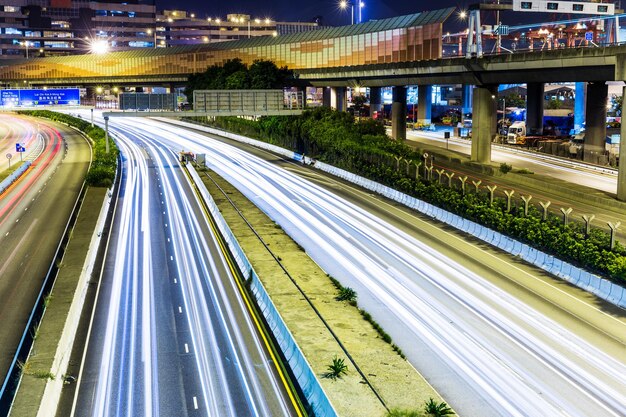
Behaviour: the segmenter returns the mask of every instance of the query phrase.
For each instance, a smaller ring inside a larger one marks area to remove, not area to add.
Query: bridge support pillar
[[[432,97],[432,85],[418,85],[418,98],[417,121],[419,124],[428,125],[431,123]]]
[[[322,105],[325,107],[330,108],[331,106],[331,88],[329,87],[323,87],[322,90]]]
[[[472,94],[473,86],[469,84],[464,84],[462,87],[462,99],[461,97],[462,105],[462,119],[466,113],[472,113]]]
[[[493,139],[496,128],[496,121],[497,85],[485,85],[483,86],[475,86],[473,93],[472,131],[471,152],[471,160],[481,163],[491,163],[491,143]]]
[[[527,135],[539,135],[543,134],[543,124],[544,102],[544,83],[527,83],[527,111],[526,113]]]
[[[347,87],[331,87],[331,107],[337,110],[343,112],[347,111]]]
[[[375,113],[381,111],[383,107],[382,98],[382,87],[370,87],[370,100],[369,98],[370,104],[370,117],[374,117]]]
[[[626,143],[624,144],[620,144],[619,153],[619,161],[617,185],[617,199],[620,201],[626,201]],[[621,123],[620,136],[622,138],[626,138],[626,123]],[[626,97],[626,85],[623,89],[623,97]]]
[[[574,129],[577,133],[583,128],[583,124],[585,120],[585,107],[586,89],[587,85],[586,82],[575,82],[575,93],[574,116]]]
[[[406,123],[407,101],[407,90],[405,86],[393,86],[393,93],[391,114],[392,132],[392,137],[397,140],[406,140]]]
[[[583,157],[584,161],[594,163],[602,163],[604,159],[606,132],[606,120],[608,91],[608,87],[605,82],[590,82],[587,87],[586,108],[586,121],[585,136],[583,150]]]

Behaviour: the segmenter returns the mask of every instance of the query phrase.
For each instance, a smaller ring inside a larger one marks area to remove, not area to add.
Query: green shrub
[[[339,291],[337,296],[334,298],[338,301],[341,301],[356,302],[357,297],[357,293],[351,288],[347,287],[342,287]]]
[[[332,361],[330,365],[327,366],[328,372],[324,374],[324,377],[334,380],[339,379],[344,375],[347,374],[347,366],[343,358],[339,358],[335,356]]]
[[[435,183],[427,183],[415,179],[414,170],[409,177],[403,165],[396,171],[396,156],[413,161],[423,161],[421,153],[380,133],[376,125],[369,122],[356,122],[350,114],[334,111],[323,107],[304,112],[301,116],[277,116],[263,117],[256,121],[237,118],[215,118],[214,126],[246,135],[295,151],[381,183],[502,233],[569,262],[623,284],[626,280],[626,251],[618,241],[612,252],[609,247],[609,234],[605,231],[593,228],[589,237],[585,237],[581,225],[573,223],[565,227],[558,216],[551,215],[544,223],[540,211],[534,206],[530,205],[528,216],[523,216],[523,208],[515,206],[507,213],[505,200],[497,197],[492,206],[484,194],[466,193]],[[502,164],[501,172],[509,172],[513,168],[508,164]],[[517,173],[533,173],[519,169]]]
[[[509,164],[505,163],[501,163],[499,169],[503,174],[506,174],[512,170],[512,166]]]
[[[425,412],[427,416],[434,417],[441,417],[455,414],[450,407],[444,402],[436,403],[431,397],[425,404],[424,408],[424,412]]]
[[[110,139],[109,144],[110,148],[109,153],[106,153],[105,133],[103,129],[97,126],[91,126],[91,123],[79,118],[68,115],[47,110],[24,110],[17,113],[31,116],[45,118],[72,126],[83,132],[91,139],[93,156],[91,166],[85,180],[87,185],[99,187],[111,187],[115,178],[117,167],[119,151],[114,141]]]

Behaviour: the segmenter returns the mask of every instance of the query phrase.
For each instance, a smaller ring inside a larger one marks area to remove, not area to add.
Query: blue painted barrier
[[[250,277],[250,288],[260,310],[268,325],[296,380],[314,415],[321,417],[336,417],[337,414],[325,393],[312,369],[303,354],[262,284],[258,276],[252,267],[206,188],[193,168],[189,165],[189,171],[196,184],[231,251],[244,277]]]
[[[21,175],[25,173],[27,169],[31,166],[32,162],[30,161],[25,161],[19,168],[13,172],[3,180],[0,184],[0,195],[13,184]]]

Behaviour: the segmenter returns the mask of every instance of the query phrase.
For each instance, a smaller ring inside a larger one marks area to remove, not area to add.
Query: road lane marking
[[[178,308],[179,313],[182,314],[182,308],[180,305]]]
[[[193,397],[194,409],[198,409],[198,404],[197,397],[195,396]]]
[[[189,353],[189,347],[187,343],[184,344],[185,352],[185,353]]]

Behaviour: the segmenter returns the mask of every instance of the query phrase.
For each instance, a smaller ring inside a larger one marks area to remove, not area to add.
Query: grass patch
[[[331,364],[327,366],[328,372],[323,375],[325,379],[326,378],[334,380],[340,379],[342,376],[347,374],[347,366],[343,358],[339,358],[335,356],[332,361]]]

